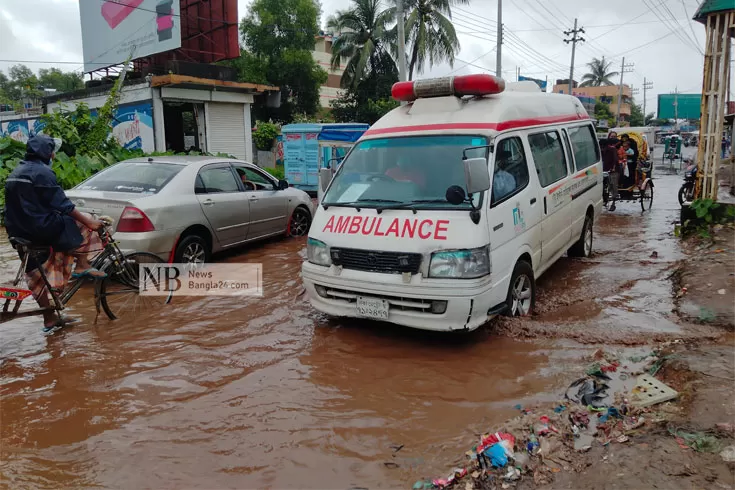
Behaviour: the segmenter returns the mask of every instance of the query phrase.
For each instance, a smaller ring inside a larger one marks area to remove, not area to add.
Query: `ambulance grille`
[[[371,272],[398,274],[406,272],[413,274],[417,274],[420,269],[422,258],[422,254],[412,253],[379,251],[332,247],[330,251],[331,258],[334,265],[341,266],[346,269],[350,269]]]

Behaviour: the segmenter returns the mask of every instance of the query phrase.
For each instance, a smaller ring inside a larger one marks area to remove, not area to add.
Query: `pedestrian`
[[[619,140],[615,139],[604,139],[600,141],[602,150],[603,170],[608,173],[608,180],[609,194],[612,200],[610,211],[615,211],[616,207],[615,205],[618,195],[619,165],[618,152],[616,146]]]

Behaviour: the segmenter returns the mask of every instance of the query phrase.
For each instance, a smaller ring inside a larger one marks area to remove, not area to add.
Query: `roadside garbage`
[[[730,446],[721,451],[720,454],[721,458],[726,462],[731,463],[731,462],[735,462],[735,446]]]
[[[600,408],[605,405],[601,403],[607,396],[606,390],[608,390],[609,386],[595,378],[591,377],[584,377],[576,380],[571,384],[567,390],[565,395],[567,399],[575,403],[596,408]]]
[[[641,408],[650,406],[672,400],[678,397],[678,393],[666,385],[649,375],[644,374],[638,377],[635,386],[631,392],[630,399],[632,405]]]
[[[505,424],[501,431],[483,434],[478,444],[466,453],[468,460],[467,467],[445,478],[434,480],[426,488],[426,482],[417,482],[413,490],[456,488],[512,488],[521,480],[532,480],[537,485],[550,483],[557,472],[583,469],[590,462],[580,454],[589,451],[596,445],[632,444],[637,430],[647,423],[643,415],[649,411],[646,407],[676,398],[679,394],[648,374],[637,376],[635,388],[627,392],[608,393],[612,386],[619,390],[621,380],[648,371],[650,366],[659,368],[667,357],[655,353],[630,359],[636,365],[630,371],[628,360],[621,362],[605,351],[599,349],[594,355],[595,362],[582,377],[571,383],[565,392],[565,401],[541,409],[537,406],[526,408],[519,404],[514,407],[519,413]],[[718,440],[712,436],[671,432],[683,448],[714,452]],[[722,458],[735,458],[735,445],[722,452]],[[726,431],[732,427],[722,423],[721,431]],[[468,481],[458,484],[458,480],[466,476]],[[632,382],[628,381],[622,388],[629,389]],[[648,365],[640,366],[645,360]]]

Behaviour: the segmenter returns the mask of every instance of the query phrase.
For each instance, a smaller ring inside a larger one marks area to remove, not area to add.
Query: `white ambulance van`
[[[485,74],[395,83],[392,97],[407,103],[386,114],[364,134],[346,156],[335,176],[320,174],[320,184],[325,190],[308,235],[307,258],[302,267],[302,278],[313,307],[331,316],[374,319],[419,329],[445,331],[476,329],[498,314],[528,316],[534,307],[537,278],[565,253],[583,258],[591,254],[593,224],[602,209],[602,165],[595,130],[582,104],[573,96],[542,93],[532,81],[506,85],[502,79]]]

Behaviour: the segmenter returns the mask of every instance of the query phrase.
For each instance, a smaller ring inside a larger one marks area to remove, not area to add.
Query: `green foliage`
[[[319,6],[312,0],[255,0],[250,6],[248,15],[241,22],[240,29],[244,43],[248,51],[258,57],[267,58],[280,56],[285,49],[295,49],[304,50],[308,52],[312,51],[315,45],[315,37],[319,34],[318,19],[320,12]]]
[[[237,70],[239,80],[244,82],[260,84],[268,84],[270,83],[266,75],[268,67],[267,59],[255,55],[247,51],[241,49],[239,57],[232,60],[220,62],[220,65],[229,66]]]
[[[54,89],[60,92],[70,91],[83,88],[84,84],[81,74],[74,72],[64,72],[56,68],[46,69],[40,69],[38,76],[27,66],[18,64],[11,67],[6,74],[0,71],[0,105],[12,105],[16,110],[20,110],[23,106],[24,101],[30,101],[37,105],[43,96],[43,88]]]
[[[612,113],[608,104],[601,102],[596,102],[594,112],[594,117],[599,121],[603,120],[608,122],[608,126],[612,128],[616,125],[615,121],[615,117]]]
[[[292,122],[294,114],[305,113],[308,117],[316,114],[320,108],[319,99],[320,86],[326,82],[328,75],[313,58],[312,54],[315,44],[315,37],[319,31],[318,20],[320,13],[320,5],[312,0],[255,0],[250,6],[249,14],[241,21],[240,29],[246,50],[242,52],[239,59],[227,63],[238,70],[239,79],[244,82],[266,83],[281,88],[281,107],[269,108],[262,105],[254,107],[256,119],[266,120],[271,119],[284,123]]]
[[[408,61],[408,79],[412,80],[415,73],[423,73],[426,68],[444,62],[453,67],[456,54],[460,52],[460,44],[453,24],[451,20],[451,7],[469,5],[469,0],[407,0],[405,8],[405,30]],[[395,26],[391,31],[391,46],[394,55],[397,59],[397,30]],[[395,18],[395,9],[389,9],[391,18]]]
[[[587,63],[590,71],[583,76],[580,87],[595,86],[608,86],[615,85],[611,78],[619,75],[619,72],[611,71],[612,61],[607,61],[604,56],[600,59],[594,57],[591,62]]]
[[[267,172],[274,177],[280,180],[284,180],[285,178],[285,171],[283,167],[282,166],[278,166],[275,168],[263,168],[262,170],[266,171]]]
[[[636,104],[631,104],[630,126],[634,127],[645,126],[645,118],[640,105]]]
[[[695,234],[702,238],[706,239],[711,238],[713,227],[724,225],[735,221],[735,206],[729,205],[723,205],[711,199],[696,199],[690,204],[691,210],[695,213],[693,217],[685,220],[678,232],[675,230],[676,235],[686,237]]]
[[[38,79],[41,86],[48,89],[54,89],[61,93],[77,90],[84,88],[83,76],[77,72],[64,72],[56,68],[51,68],[49,69],[40,69],[39,72]]]
[[[376,100],[369,99],[362,101],[357,95],[348,93],[332,102],[332,112],[336,121],[345,123],[349,122],[373,124],[384,115],[400,105],[397,101],[387,98]]]
[[[257,122],[256,128],[253,132],[253,139],[258,150],[265,151],[270,151],[273,145],[273,142],[280,132],[280,128],[275,124],[271,122]]]

